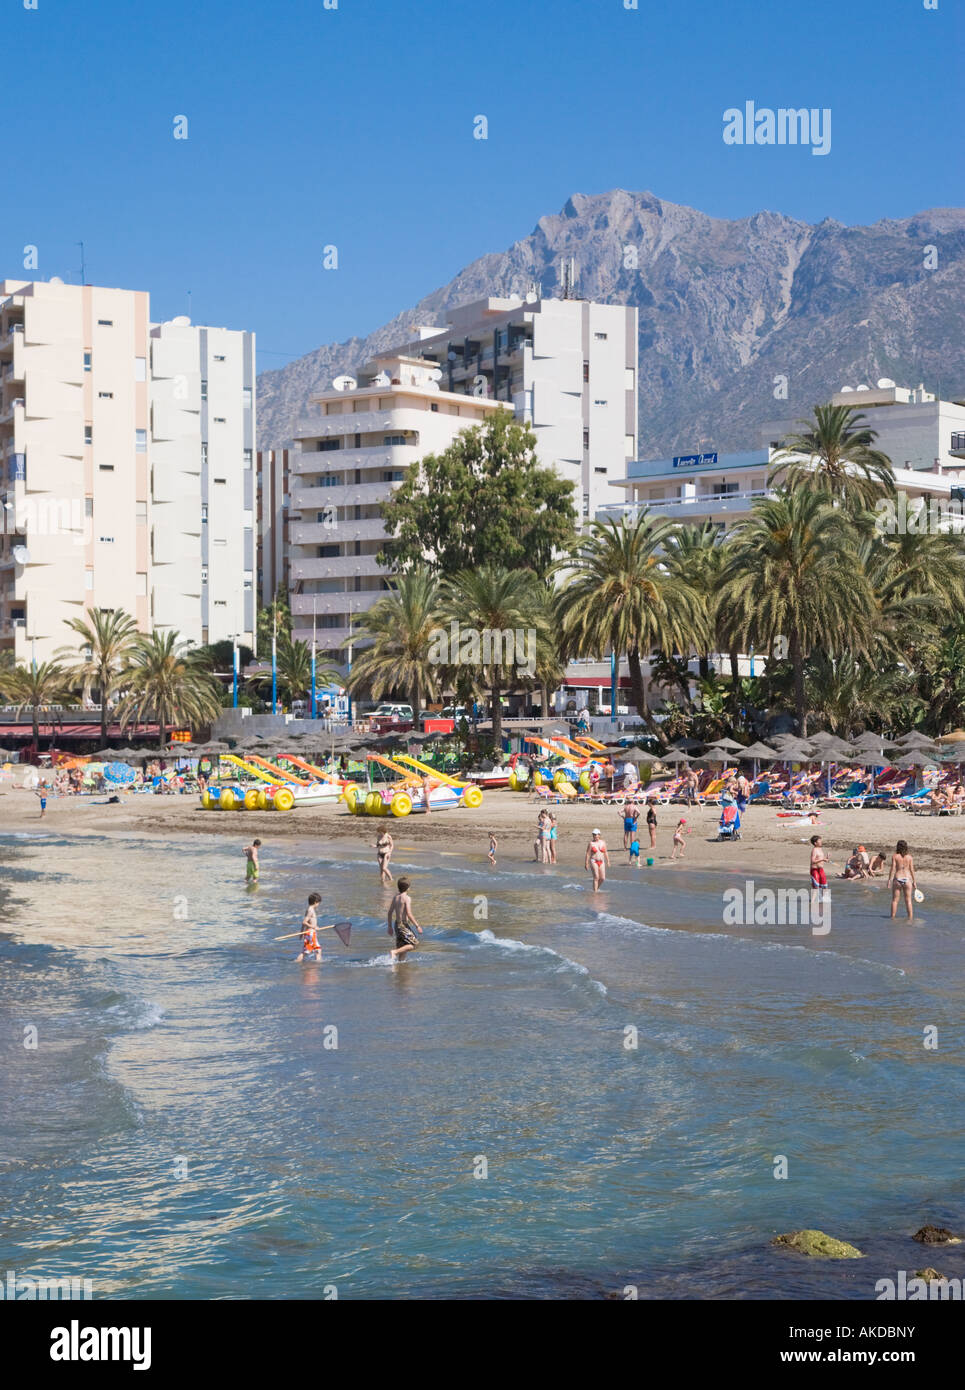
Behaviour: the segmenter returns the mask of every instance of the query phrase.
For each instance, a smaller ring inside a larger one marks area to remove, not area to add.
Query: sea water
[[[874,1297],[875,1280],[937,1261],[946,1276],[965,1274],[965,1246],[927,1250],[908,1239],[922,1223],[965,1227],[962,1151],[965,927],[956,894],[929,891],[916,925],[889,922],[883,884],[833,884],[832,931],[816,937],[807,926],[726,927],[721,896],[744,877],[683,868],[614,869],[602,894],[571,869],[401,849],[392,867],[409,872],[424,944],[403,964],[392,966],[384,918],[390,895],[355,845],[266,844],[258,886],[246,888],[240,843],[201,836],[165,843],[134,836],[73,838],[43,833],[0,838],[0,1271],[91,1278],[95,1297],[234,1298]],[[323,933],[324,964],[295,964],[298,942],[272,939],[297,930],[309,890],[322,893],[319,920],[352,919],[350,946]],[[863,1249],[863,1261],[811,1261],[770,1245],[775,1233],[816,1226]]]

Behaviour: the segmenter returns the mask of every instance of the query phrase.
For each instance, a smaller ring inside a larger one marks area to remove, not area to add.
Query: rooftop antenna
[[[86,274],[85,251],[83,239],[75,244],[80,247],[80,258],[81,286],[86,285]]]
[[[564,300],[575,298],[576,280],[576,262],[574,257],[562,259],[561,268],[561,295]]]

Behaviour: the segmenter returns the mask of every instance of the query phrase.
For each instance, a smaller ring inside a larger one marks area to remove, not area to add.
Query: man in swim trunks
[[[419,942],[411,928],[415,927],[421,935],[422,929],[413,916],[409,895],[410,881],[404,877],[397,881],[398,892],[393,898],[388,911],[387,920],[387,934],[395,938],[395,945],[390,954],[394,961],[404,956],[409,952],[418,947]]]
[[[308,903],[302,924],[302,951],[296,958],[296,963],[300,963],[307,957],[312,956],[317,963],[321,963],[321,950],[317,932],[317,918],[316,911],[321,899],[319,893],[311,893],[308,898]]]
[[[817,894],[823,894],[827,886],[827,881],[825,865],[831,862],[831,857],[824,852],[822,845],[822,837],[818,835],[811,836],[810,873],[811,896],[812,910],[817,900]]]
[[[605,880],[606,870],[610,863],[607,847],[599,829],[593,829],[585,856],[585,869],[591,870],[593,877],[593,892],[598,891]]]
[[[261,846],[261,840],[256,838],[251,844],[244,847],[244,851],[247,860],[246,869],[246,881],[255,883],[259,877],[259,850]]]
[[[639,816],[639,812],[635,807],[625,806],[623,812],[624,849],[629,849],[630,844],[636,836],[637,823]]]

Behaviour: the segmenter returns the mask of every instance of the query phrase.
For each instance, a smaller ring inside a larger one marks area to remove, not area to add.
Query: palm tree
[[[677,527],[667,547],[667,562],[671,571],[690,586],[700,598],[708,618],[708,626],[712,631],[716,626],[716,614],[718,606],[719,578],[723,562],[723,547],[720,541],[719,528],[715,522],[707,521],[700,526],[688,525]],[[710,673],[709,652],[705,650],[697,652],[699,676],[706,680]]]
[[[769,475],[769,481],[780,481],[793,491],[802,488],[818,491],[826,500],[841,503],[854,510],[869,508],[884,494],[893,492],[895,485],[891,462],[885,454],[873,447],[878,433],[862,423],[866,417],[851,406],[819,405],[814,407],[812,420],[800,420],[802,432],[789,437],[776,456]]]
[[[848,653],[837,657],[818,651],[807,662],[805,674],[808,707],[821,717],[832,731],[847,737],[856,724],[867,726],[872,722],[888,725],[895,703],[908,683],[896,666],[882,669],[865,660],[857,660]]]
[[[353,693],[367,688],[376,700],[399,690],[406,692],[418,725],[423,698],[435,698],[439,691],[442,668],[432,657],[433,634],[439,630],[442,622],[439,607],[439,581],[426,567],[420,566],[394,576],[389,593],[380,597],[372,607],[359,615],[351,639],[354,648],[361,638],[371,643],[354,656],[349,686]]]
[[[136,620],[122,609],[109,610],[89,609],[86,622],[81,616],[65,620],[68,627],[81,638],[81,651],[66,646],[55,653],[55,660],[64,661],[67,677],[74,688],[80,688],[85,699],[96,689],[101,709],[101,748],[107,747],[110,712],[109,701],[122,684],[125,669],[137,636]]]
[[[540,634],[546,639],[547,625],[547,608],[541,582],[532,571],[490,565],[457,573],[446,582],[441,593],[442,608],[465,631],[459,651],[450,654],[457,666],[467,664],[479,671],[490,689],[493,742],[498,748],[502,735],[501,695],[518,681],[521,667],[531,659],[538,670]],[[522,637],[522,651],[517,640],[518,632]],[[479,646],[472,645],[473,633]],[[535,650],[528,649],[532,638]],[[467,633],[470,645],[464,646]]]
[[[779,659],[789,658],[794,674],[794,701],[799,735],[806,735],[805,661],[813,651],[823,648],[836,652],[869,653],[875,628],[876,606],[871,584],[857,554],[858,533],[848,512],[831,505],[819,490],[781,489],[775,497],[755,502],[751,515],[737,524],[731,537],[729,561],[721,577],[722,602],[729,608],[734,629],[742,640]]]
[[[36,666],[22,666],[3,670],[0,674],[0,689],[8,701],[15,706],[18,717],[24,708],[30,708],[32,715],[33,746],[39,750],[39,713],[42,708],[57,703],[69,694],[69,682],[63,669],[54,662],[46,662]]]
[[[163,746],[168,729],[180,723],[194,728],[212,722],[222,707],[222,687],[212,673],[208,658],[169,630],[155,632],[137,639],[130,657],[123,693],[118,708],[122,729],[132,720],[156,719],[159,726],[159,746]]]
[[[293,639],[285,632],[278,634],[276,647],[275,676],[278,689],[288,705],[305,695],[310,695],[312,682],[311,651],[307,643],[299,639]],[[316,667],[316,685],[340,684],[342,678],[339,672],[332,666]],[[273,678],[271,669],[257,671],[251,678],[252,683],[259,685],[272,684]]]
[[[653,727],[644,699],[642,658],[657,648],[666,654],[687,653],[708,643],[707,617],[699,593],[668,557],[677,530],[669,521],[643,513],[631,524],[624,518],[593,523],[572,556],[559,561],[557,569],[569,572],[560,595],[564,638],[576,655],[601,657],[608,651],[627,654],[632,698],[639,714]]]

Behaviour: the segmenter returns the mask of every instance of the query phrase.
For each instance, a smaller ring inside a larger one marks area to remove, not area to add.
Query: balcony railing
[[[965,432],[952,432],[951,439],[950,452],[957,454],[965,454]]]
[[[609,504],[597,509],[597,515],[616,517],[624,515],[633,519],[641,512],[647,510],[681,512],[689,509],[695,511],[748,511],[753,500],[773,495],[767,488],[722,494],[699,494],[687,497],[656,499],[644,499],[635,503]]]

